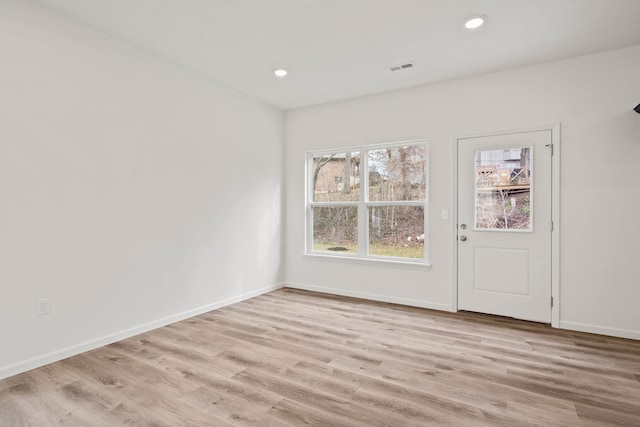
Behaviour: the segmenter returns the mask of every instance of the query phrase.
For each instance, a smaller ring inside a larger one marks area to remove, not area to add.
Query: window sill
[[[398,259],[398,260],[386,258],[362,257],[355,255],[340,255],[340,256],[318,252],[314,252],[310,253],[305,253],[304,256],[313,259],[331,261],[365,263],[372,263],[380,265],[388,264],[391,265],[430,270],[432,265],[430,263],[422,261],[411,261],[404,259]]]

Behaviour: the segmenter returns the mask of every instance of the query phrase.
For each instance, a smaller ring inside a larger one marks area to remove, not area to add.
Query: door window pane
[[[531,198],[532,192],[531,183],[532,171],[531,146],[512,149],[480,151],[475,151],[475,171],[476,187],[475,210],[475,229],[481,229],[521,230],[531,231]]]
[[[328,251],[340,253],[357,253],[358,249],[357,232],[357,206],[338,207],[333,206],[329,207],[313,207],[313,251]]]
[[[411,258],[424,258],[425,239],[424,226],[424,207],[372,206],[369,210],[369,255]]]

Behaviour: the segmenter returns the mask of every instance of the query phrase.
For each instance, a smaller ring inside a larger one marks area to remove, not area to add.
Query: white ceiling
[[[95,27],[196,72],[284,110],[363,95],[554,60],[640,44],[640,0],[38,0]],[[486,26],[470,32],[463,27],[464,17],[480,13],[489,16]],[[416,68],[395,72],[389,71],[386,66],[415,61]],[[291,74],[285,79],[274,79],[272,69],[285,67]]]

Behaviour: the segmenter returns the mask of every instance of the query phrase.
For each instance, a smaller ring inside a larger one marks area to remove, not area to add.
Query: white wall
[[[638,271],[640,227],[640,116],[631,110],[640,102],[640,45],[630,48],[556,62],[291,111],[286,114],[286,281],[291,286],[451,310],[453,301],[452,252],[455,239],[451,222],[440,219],[441,210],[454,208],[453,169],[453,146],[456,136],[550,125],[561,122],[561,250],[560,255],[561,327],[629,337],[640,338],[640,281]],[[304,151],[421,138],[430,140],[431,219],[430,234],[431,270],[365,262],[332,261],[304,256]]]
[[[0,266],[0,378],[208,309],[266,291],[282,283],[283,138],[284,134],[283,113],[215,83],[210,82],[30,2],[0,0]],[[36,317],[36,299],[50,297],[51,315]]]

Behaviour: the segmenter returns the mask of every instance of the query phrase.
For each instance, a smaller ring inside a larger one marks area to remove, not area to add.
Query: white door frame
[[[455,136],[453,140],[453,213],[451,224],[451,235],[453,243],[452,248],[453,265],[452,278],[452,297],[451,306],[454,311],[458,311],[458,253],[457,249],[458,195],[458,144],[460,139],[504,135],[508,134],[547,130],[551,131],[552,147],[552,192],[551,199],[553,229],[551,238],[552,252],[551,294],[553,299],[553,305],[551,311],[551,325],[556,328],[560,327],[560,247],[560,122],[552,125],[522,129],[481,133]]]

